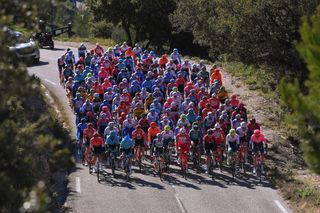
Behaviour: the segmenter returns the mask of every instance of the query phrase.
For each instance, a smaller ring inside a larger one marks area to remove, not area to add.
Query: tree
[[[172,16],[171,20],[175,29],[191,31],[195,37],[195,41],[201,45],[209,47],[211,55],[214,58],[222,54],[226,54],[234,60],[238,60],[248,64],[252,64],[257,65],[266,64],[274,69],[278,76],[284,75],[284,71],[288,69],[301,78],[304,78],[304,67],[295,48],[295,41],[301,39],[298,30],[301,17],[312,13],[320,2],[319,0],[306,1],[288,0],[227,0],[215,0],[211,1],[199,0],[179,0],[177,4],[177,9]],[[296,72],[302,70],[303,72]]]
[[[125,0],[121,1],[111,0],[87,0],[86,3],[93,15],[96,22],[105,21],[112,22],[116,26],[120,23],[127,35],[128,42],[132,45],[134,41],[147,41],[151,44],[158,46],[159,48],[166,43],[170,42],[171,32],[171,24],[169,20],[169,14],[173,12],[175,8],[175,0],[165,0],[161,1],[153,0]]]
[[[320,175],[320,98],[320,24],[320,7],[319,7],[316,14],[310,18],[304,17],[302,27],[301,25],[300,32],[302,41],[297,45],[297,49],[307,65],[309,71],[308,80],[305,82],[306,92],[301,92],[298,81],[294,84],[288,84],[283,80],[280,87],[281,95],[282,99],[292,110],[291,118],[298,131],[300,134],[302,142],[302,147],[305,159],[311,169]]]
[[[37,10],[34,4],[43,0],[21,0],[19,1],[7,1],[1,2],[0,21],[0,50],[1,54],[0,61],[0,102],[0,192],[0,212],[19,212],[19,209],[37,212],[51,212],[55,201],[51,195],[52,174],[60,168],[66,168],[71,165],[71,160],[69,151],[65,147],[65,142],[69,139],[66,133],[62,127],[52,115],[43,97],[39,81],[33,76],[28,75],[25,65],[18,60],[14,52],[10,51],[8,45],[13,41],[12,37],[8,33],[8,26],[14,23],[28,28],[34,31],[38,19]]]

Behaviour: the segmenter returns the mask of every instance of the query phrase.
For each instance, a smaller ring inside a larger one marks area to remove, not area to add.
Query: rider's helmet
[[[185,114],[181,114],[180,118],[183,120],[185,120],[187,118]]]
[[[220,128],[220,124],[218,123],[216,123],[215,126],[216,129],[219,129]]]
[[[171,127],[170,129],[170,126],[166,125],[164,128],[165,131],[170,131]]]
[[[198,125],[195,123],[193,123],[192,128],[197,130],[198,129]]]
[[[242,128],[246,128],[247,126],[246,122],[241,122],[241,124],[240,124]]]
[[[241,119],[241,115],[240,114],[236,114],[235,117],[237,119]]]
[[[141,127],[142,126],[138,125],[137,124],[136,129],[141,129]]]
[[[93,127],[93,124],[92,123],[88,123],[88,127]]]
[[[183,126],[180,131],[181,131],[182,134],[185,134],[186,132],[186,130]]]
[[[210,135],[214,134],[213,133],[213,132],[210,128],[208,131],[207,129],[207,134]]]
[[[233,129],[230,129],[229,133],[231,136],[235,136],[236,132],[236,130],[232,128]]]
[[[173,52],[178,53],[178,49],[176,47],[175,49],[174,47]]]
[[[255,131],[254,129],[254,135],[256,136],[260,136],[261,133],[260,130],[256,129]]]
[[[157,126],[156,122],[151,122],[150,125],[152,127],[157,127]]]

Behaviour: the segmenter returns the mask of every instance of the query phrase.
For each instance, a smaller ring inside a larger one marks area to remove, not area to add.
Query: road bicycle
[[[246,161],[248,148],[246,144],[242,143],[241,143],[239,147],[239,161],[240,167],[244,174],[245,172],[246,174],[245,163]]]
[[[188,167],[188,152],[180,150],[180,161],[181,171],[183,178],[187,179]]]
[[[200,172],[200,168],[201,154],[201,145],[199,142],[197,145],[193,147],[193,162],[194,168],[197,172],[198,173]]]
[[[174,145],[170,145],[170,143],[165,149],[164,155],[165,167],[167,172],[169,173],[170,171],[170,166],[172,162],[172,158],[174,147]]]
[[[217,145],[217,149],[214,153],[214,157],[215,161],[218,166],[220,170],[221,172],[222,170],[222,161],[223,157],[222,154],[223,156],[222,149],[222,145]]]
[[[116,163],[117,155],[117,149],[115,148],[111,149],[113,148],[109,148],[106,152],[105,155],[106,153],[106,159],[108,163],[109,161],[110,168],[112,172],[112,175],[115,176]]]
[[[230,168],[233,179],[235,179],[237,172],[238,156],[239,155],[238,152],[234,152],[230,157]]]
[[[159,154],[157,153],[155,157],[155,162],[154,164],[156,171],[158,174],[160,178],[161,181],[163,177],[163,169],[165,166],[165,164],[163,154]]]
[[[258,154],[255,154],[254,158],[256,163],[255,164],[256,169],[256,173],[260,183],[262,182],[262,169],[263,165],[262,158],[262,154],[260,153],[256,153]]]
[[[130,180],[131,166],[131,154],[127,154],[129,155],[125,155],[123,161],[123,165],[126,176],[126,180],[128,181]]]

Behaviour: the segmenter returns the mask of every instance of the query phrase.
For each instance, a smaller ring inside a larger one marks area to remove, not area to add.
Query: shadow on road
[[[62,51],[67,49],[64,48],[57,48],[51,49],[48,47],[44,48],[40,48],[42,49],[56,51]]]
[[[37,63],[33,63],[28,65],[28,67],[32,67],[43,66],[49,64],[49,62],[45,61],[40,61]]]

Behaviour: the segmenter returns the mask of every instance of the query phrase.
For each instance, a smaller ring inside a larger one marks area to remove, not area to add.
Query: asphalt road
[[[228,171],[218,172],[215,181],[203,174],[197,174],[192,171],[188,180],[183,179],[178,171],[178,167],[161,181],[158,176],[154,176],[151,168],[145,170],[142,174],[135,170],[133,174],[130,182],[125,181],[122,172],[116,171],[117,179],[109,176],[105,180],[98,184],[96,176],[88,173],[88,168],[77,163],[77,167],[69,177],[69,184],[70,192],[65,205],[73,212],[89,213],[110,212],[143,212],[147,213],[152,212],[171,213],[176,212],[182,213],[186,212],[190,213],[221,212],[234,213],[282,213],[291,212],[288,208],[284,201],[278,193],[266,179],[260,184],[256,177],[250,174],[240,176],[233,181]],[[64,89],[59,84],[58,74],[56,62],[58,57],[63,53],[67,47],[61,43],[56,43],[56,50],[41,49],[41,62],[28,68],[29,74],[34,74],[40,78],[43,84],[57,96],[67,115],[74,132],[74,116],[67,102]]]

